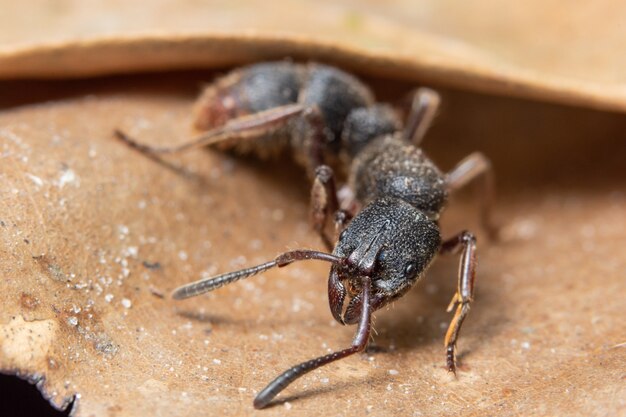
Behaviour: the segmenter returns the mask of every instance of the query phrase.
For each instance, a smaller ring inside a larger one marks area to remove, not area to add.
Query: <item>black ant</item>
[[[254,401],[255,408],[265,408],[275,396],[296,379],[321,366],[364,350],[369,340],[372,313],[402,296],[422,277],[437,253],[461,252],[457,289],[447,310],[456,309],[445,337],[447,370],[456,374],[455,348],[459,332],[473,299],[476,262],[476,239],[470,232],[464,231],[442,242],[438,220],[450,192],[459,189],[478,176],[483,179],[482,225],[493,236],[497,230],[491,220],[490,208],[494,192],[493,176],[490,162],[480,153],[470,154],[448,173],[442,173],[418,146],[433,119],[440,101],[437,92],[422,87],[415,92],[405,129],[401,128],[399,117],[389,105],[376,103],[371,90],[354,77],[336,68],[319,64],[295,64],[288,61],[258,64],[234,70],[208,87],[196,106],[196,128],[206,131],[190,142],[178,147],[156,148],[140,144],[117,130],[116,135],[132,146],[149,153],[171,153],[205,145],[219,144],[223,148],[268,155],[288,145],[313,178],[311,197],[311,214],[312,224],[332,254],[311,250],[288,251],[263,264],[184,285],[174,291],[173,298],[182,300],[276,267],[283,267],[297,261],[315,259],[332,263],[327,287],[331,314],[341,324],[359,324],[351,347],[296,365],[280,375],[258,394]],[[348,185],[354,196],[340,203],[332,170],[325,162],[348,168]],[[335,238],[329,236],[325,227],[334,214]]]

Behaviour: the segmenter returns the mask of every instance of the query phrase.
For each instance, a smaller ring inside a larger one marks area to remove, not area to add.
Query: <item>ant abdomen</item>
[[[298,64],[285,61],[257,64],[237,69],[215,81],[206,88],[195,106],[194,117],[194,127],[201,132],[212,131],[238,118],[257,116],[266,112],[269,118],[274,116],[270,113],[291,105],[301,105],[301,113],[282,123],[267,122],[259,132],[248,132],[246,137],[233,137],[214,144],[221,149],[232,149],[240,153],[254,153],[262,157],[270,156],[287,147],[291,147],[299,162],[308,167],[313,167],[328,159],[333,160],[343,148],[352,156],[371,138],[400,129],[401,123],[394,111],[387,105],[375,105],[375,99],[371,90],[355,77],[336,68],[316,63]]]
[[[194,108],[194,128],[201,132],[210,131],[225,125],[229,121],[245,116],[249,116],[284,106],[297,103],[304,76],[301,66],[295,66],[288,62],[274,62],[257,64],[235,70],[216,80],[205,88]],[[275,154],[289,144],[291,132],[288,125],[279,125],[274,129],[269,129],[261,134],[253,136],[253,140],[243,140],[239,137],[234,137],[215,144],[217,148],[224,150],[232,149],[241,154],[254,153],[261,157],[267,157]]]
[[[302,82],[302,72],[300,68],[287,62],[275,62],[258,64],[236,70],[216,80],[206,87],[197,102],[194,111],[194,126],[197,130],[204,131],[218,127],[235,118],[290,104],[296,103]]]

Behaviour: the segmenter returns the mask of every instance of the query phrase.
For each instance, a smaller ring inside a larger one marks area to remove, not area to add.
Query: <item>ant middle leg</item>
[[[465,186],[477,178],[481,177],[481,198],[479,199],[480,205],[480,219],[481,225],[488,235],[490,239],[498,239],[499,228],[493,217],[492,209],[495,199],[495,180],[492,166],[490,160],[480,152],[475,152],[466,157],[457,164],[446,176],[446,181],[449,189],[453,192]]]
[[[424,136],[430,127],[434,119],[440,104],[440,95],[435,91],[424,87],[418,89],[413,96],[411,108],[406,124],[404,135],[405,139],[411,141],[415,146],[419,146]]]
[[[114,133],[117,137],[128,145],[148,154],[156,154],[177,153],[230,140],[252,140],[267,136],[273,132],[286,126],[289,121],[298,116],[304,111],[304,107],[298,104],[291,104],[232,119],[223,125],[199,134],[187,142],[176,146],[156,147],[140,143],[126,134],[122,130],[116,129]]]
[[[451,321],[445,337],[446,357],[446,363],[448,371],[453,372],[456,376],[456,344],[462,324],[470,309],[470,304],[473,300],[474,289],[475,273],[477,263],[476,254],[476,240],[473,234],[467,231],[463,231],[454,237],[443,242],[440,253],[455,253],[462,247],[462,252],[459,267],[457,289],[447,309],[448,313],[456,307],[454,315]]]

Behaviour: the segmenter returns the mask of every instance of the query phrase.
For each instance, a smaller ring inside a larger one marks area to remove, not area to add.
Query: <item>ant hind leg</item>
[[[279,107],[240,117],[230,120],[223,125],[202,133],[196,136],[189,141],[181,145],[164,147],[156,147],[140,143],[117,128],[114,133],[117,137],[128,145],[144,153],[151,154],[155,154],[176,153],[214,144],[228,140],[239,139],[254,139],[265,136],[272,131],[284,127],[291,119],[300,115],[304,110],[303,106],[296,104],[292,104]]]

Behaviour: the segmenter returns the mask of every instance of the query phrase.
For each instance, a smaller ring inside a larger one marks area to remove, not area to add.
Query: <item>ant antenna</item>
[[[114,132],[115,136],[130,146],[144,153],[153,154],[158,154],[177,153],[217,143],[226,140],[237,138],[243,139],[258,136],[258,132],[265,132],[268,127],[275,125],[280,126],[284,124],[291,118],[302,113],[304,109],[302,105],[296,104],[283,106],[279,109],[272,109],[256,113],[252,115],[239,117],[229,121],[222,126],[209,130],[194,137],[188,142],[178,146],[166,147],[154,147],[139,142],[122,131],[117,128]]]
[[[339,264],[345,262],[344,258],[339,257],[328,253],[311,250],[295,250],[282,253],[273,260],[259,265],[244,269],[223,274],[213,277],[199,280],[182,286],[176,289],[172,294],[173,299],[183,299],[192,297],[218,288],[230,283],[258,274],[274,267],[283,267],[297,261],[313,259]]]
[[[438,93],[432,89],[421,87],[414,94],[410,111],[404,132],[404,137],[412,142],[415,146],[419,146],[425,134],[431,125],[434,119],[440,104],[440,97]]]

